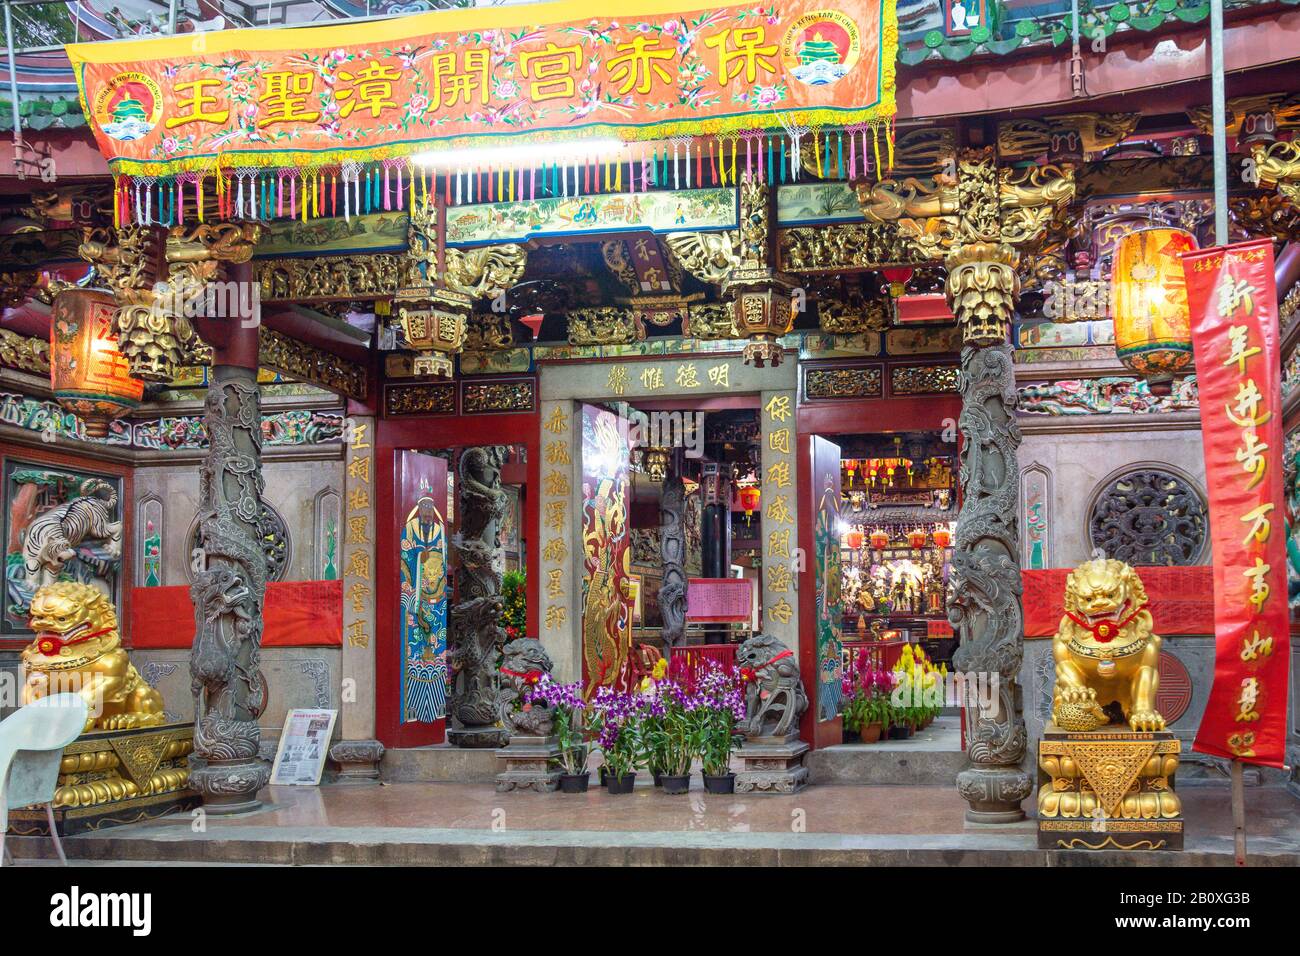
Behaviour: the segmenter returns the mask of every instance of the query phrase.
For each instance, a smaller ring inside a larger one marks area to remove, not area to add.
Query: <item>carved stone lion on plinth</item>
[[[498,699],[498,712],[501,721],[511,736],[549,737],[554,731],[554,711],[538,703],[526,703],[525,690],[550,674],[553,664],[540,642],[533,638],[520,638],[506,644],[503,649],[503,662],[500,669],[502,677]]]
[[[780,738],[797,731],[799,718],[808,706],[808,699],[802,685],[798,663],[792,651],[774,636],[759,633],[746,641],[738,649],[736,663],[745,685],[745,717],[736,729],[750,738]]]
[[[1114,722],[1126,721],[1134,731],[1153,732],[1165,730],[1165,721],[1155,708],[1158,681],[1158,666],[1161,638],[1154,634],[1144,586],[1133,568],[1120,560],[1098,559],[1082,563],[1067,578],[1063,617],[1053,641],[1055,684],[1053,695],[1053,720],[1063,731],[1087,732]]]

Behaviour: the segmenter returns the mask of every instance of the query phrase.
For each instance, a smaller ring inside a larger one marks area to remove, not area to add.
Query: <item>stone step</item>
[[[565,866],[816,866],[837,865],[860,866],[1095,866],[1099,864],[1182,866],[1232,865],[1232,839],[1225,837],[1201,841],[1203,845],[1172,853],[1088,853],[1035,849],[1032,822],[980,831],[939,835],[890,834],[697,832],[487,831],[372,827],[312,828],[289,825],[274,827],[224,825],[220,833],[192,836],[187,831],[147,839],[125,828],[70,837],[64,843],[73,863],[132,865],[244,865]],[[1300,852],[1263,846],[1252,848],[1252,864],[1293,867],[1300,864]],[[23,837],[10,839],[18,863],[54,856],[47,839]]]
[[[413,748],[391,748],[386,750],[380,765],[380,779],[387,782],[426,782],[493,783],[499,770],[494,749],[468,749],[442,744]]]
[[[811,784],[888,785],[953,785],[957,774],[969,764],[960,746],[960,721],[958,716],[938,716],[931,725],[907,740],[881,740],[871,744],[853,743],[823,748],[811,753],[807,759]]]

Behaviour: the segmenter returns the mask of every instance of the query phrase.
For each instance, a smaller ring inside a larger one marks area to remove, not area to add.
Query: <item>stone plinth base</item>
[[[130,730],[96,731],[84,734],[63,750],[54,802],[55,824],[62,836],[151,819],[198,806],[202,800],[189,786],[190,768],[188,759],[193,746],[193,724],[175,724]],[[9,832],[21,835],[48,834],[48,823],[44,807],[15,809],[9,813]]]
[[[1184,829],[1179,798],[1174,791],[1174,776],[1179,763],[1180,742],[1171,732],[1131,732],[1127,726],[1113,725],[1089,732],[1067,732],[1049,723],[1039,744],[1038,845],[1044,849],[1182,850]]]
[[[379,766],[385,752],[385,746],[378,740],[343,740],[331,747],[329,757],[338,767],[338,782],[379,779]]]
[[[736,753],[742,761],[742,769],[736,774],[735,793],[793,793],[803,788],[808,781],[809,771],[803,762],[810,746],[798,739],[797,733],[781,738],[766,737],[748,738]]]
[[[561,753],[557,737],[512,736],[507,747],[495,751],[498,765],[502,769],[496,776],[496,792],[506,792],[514,790],[534,790],[540,792],[554,791],[558,785],[560,775],[559,762]]]
[[[446,732],[447,743],[456,747],[472,749],[482,749],[501,748],[507,746],[509,738],[507,732],[501,727],[480,727],[448,728]]]

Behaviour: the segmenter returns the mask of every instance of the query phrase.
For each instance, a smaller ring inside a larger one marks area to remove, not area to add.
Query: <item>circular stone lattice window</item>
[[[277,510],[263,500],[261,504],[261,515],[259,519],[259,534],[267,560],[267,581],[279,581],[283,579],[288,570],[291,553],[289,533],[284,520]],[[190,555],[194,555],[199,546],[199,526],[197,518],[190,529]],[[188,562],[185,567],[192,582],[194,574],[193,562]]]
[[[1105,485],[1092,506],[1089,523],[1089,532],[1092,546],[1103,551],[1109,558],[1121,560],[1133,565],[1190,565],[1198,562],[1204,548],[1207,529],[1206,507],[1200,495],[1186,478],[1167,470],[1156,468],[1139,468],[1121,475]]]

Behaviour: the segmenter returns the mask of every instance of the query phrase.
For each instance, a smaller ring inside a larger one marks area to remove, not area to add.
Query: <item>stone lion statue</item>
[[[553,710],[538,703],[524,704],[525,689],[551,673],[553,664],[541,643],[536,638],[519,638],[506,644],[503,649],[503,662],[500,669],[502,677],[498,698],[498,712],[501,722],[512,736],[550,736],[554,728]]]
[[[797,731],[799,719],[808,706],[808,699],[802,685],[798,663],[792,651],[774,636],[759,633],[744,642],[737,651],[736,663],[745,684],[745,718],[736,729],[749,737],[784,737]]]
[[[1135,569],[1120,560],[1094,559],[1079,565],[1067,578],[1063,617],[1053,641],[1055,680],[1053,695],[1053,720],[1066,731],[1090,731],[1113,722],[1126,721],[1134,731],[1153,732],[1165,729],[1165,721],[1155,708],[1161,638],[1155,634],[1144,587]]]
[[[101,591],[90,585],[73,582],[58,582],[43,586],[35,593],[30,608],[30,626],[37,636],[21,654],[22,705],[58,693],[79,693],[91,710],[85,729],[127,729],[160,725],[164,720],[162,696],[137,673],[121,644],[114,605]]]

